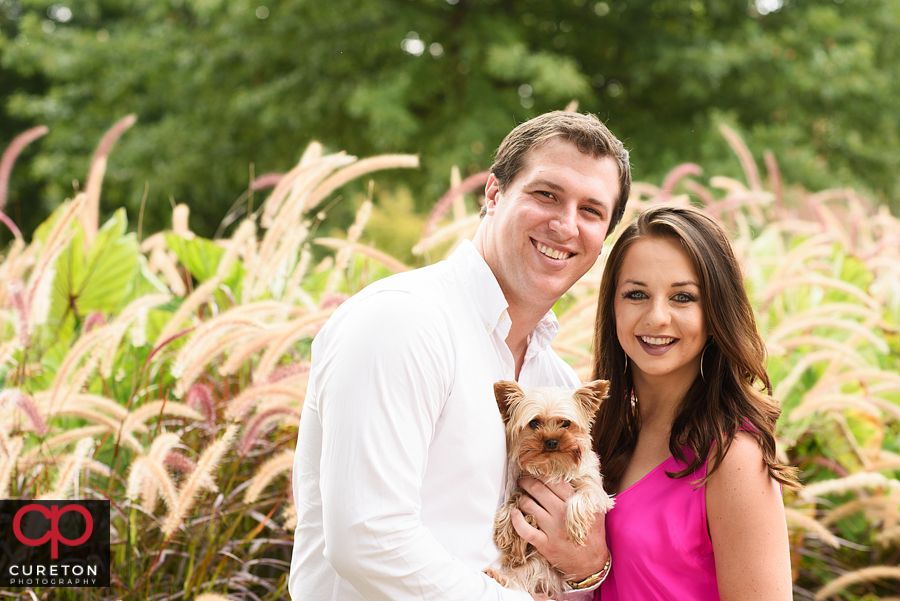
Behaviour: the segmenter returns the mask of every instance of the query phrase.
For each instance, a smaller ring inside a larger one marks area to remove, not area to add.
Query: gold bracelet
[[[602,569],[598,572],[589,576],[581,581],[567,581],[567,583],[572,590],[578,590],[587,588],[603,582],[606,578],[611,567],[611,554],[610,554],[606,563]]]

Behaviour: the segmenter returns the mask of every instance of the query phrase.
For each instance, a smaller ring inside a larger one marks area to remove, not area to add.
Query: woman
[[[610,252],[602,279],[595,331],[593,377],[611,380],[610,394],[598,412],[594,434],[608,492],[616,494],[616,505],[606,518],[606,536],[613,562],[610,574],[599,590],[603,601],[623,599],[791,599],[791,580],[788,541],[780,485],[799,488],[793,469],[776,463],[774,431],[779,409],[764,367],[765,347],[757,330],[738,264],[724,230],[703,212],[690,208],[661,205],[647,210],[623,230]]]

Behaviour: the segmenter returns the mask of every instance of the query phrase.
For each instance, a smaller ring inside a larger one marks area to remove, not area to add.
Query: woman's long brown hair
[[[779,464],[776,459],[775,426],[781,411],[777,401],[771,397],[772,386],[765,368],[766,348],[756,328],[755,318],[745,289],[741,270],[725,231],[705,213],[695,208],[660,205],[646,210],[624,229],[612,247],[603,273],[594,332],[592,379],[602,378],[610,381],[609,395],[598,411],[593,434],[594,446],[600,457],[607,492],[615,492],[635,449],[641,425],[639,407],[633,407],[630,400],[633,384],[630,368],[626,369],[625,353],[618,341],[614,306],[617,284],[625,254],[637,239],[652,237],[678,240],[689,257],[699,279],[701,304],[711,338],[702,357],[703,377],[699,374],[682,399],[672,399],[680,404],[671,431],[669,450],[686,468],[666,474],[673,478],[688,477],[709,459],[705,477],[699,480],[698,486],[705,484],[720,465],[737,432],[742,429],[758,441],[769,473],[776,481],[791,488],[799,488],[795,468]],[[682,446],[690,449],[694,457],[688,462]]]

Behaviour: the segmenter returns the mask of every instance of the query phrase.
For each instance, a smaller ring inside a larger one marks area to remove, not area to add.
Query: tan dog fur
[[[507,502],[500,507],[495,518],[495,542],[501,552],[500,562],[501,570],[490,568],[484,571],[504,586],[558,599],[566,577],[555,568],[514,530],[509,512],[518,506],[520,498],[526,494],[516,483],[521,475],[530,475],[547,483],[562,481],[570,482],[575,490],[566,503],[567,539],[582,546],[592,526],[595,512],[611,510],[614,501],[603,490],[598,459],[592,449],[591,430],[594,416],[609,387],[608,380],[595,380],[574,391],[560,388],[536,388],[526,393],[513,381],[501,381],[494,384],[495,395],[505,423],[509,458],[507,480]],[[525,516],[529,523],[534,524],[531,516]]]

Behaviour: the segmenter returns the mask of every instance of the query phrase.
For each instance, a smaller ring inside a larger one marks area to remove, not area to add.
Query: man
[[[551,306],[597,261],[605,237],[621,217],[631,184],[628,156],[621,143],[593,116],[554,111],[517,126],[501,144],[486,187],[483,219],[471,244],[466,242],[445,262],[376,282],[343,304],[317,336],[312,346],[312,366],[292,475],[298,518],[290,577],[291,597],[298,600],[530,600],[527,594],[504,589],[481,572],[498,558],[492,540],[493,516],[503,494],[506,453],[503,423],[493,395],[493,382],[515,378],[523,388],[579,385],[576,374],[548,347],[558,328]],[[516,516],[517,530],[575,582],[598,572],[607,560],[602,517],[586,547],[574,548],[559,531],[567,488],[530,481],[523,484],[535,500],[522,509],[537,518],[540,532]]]

